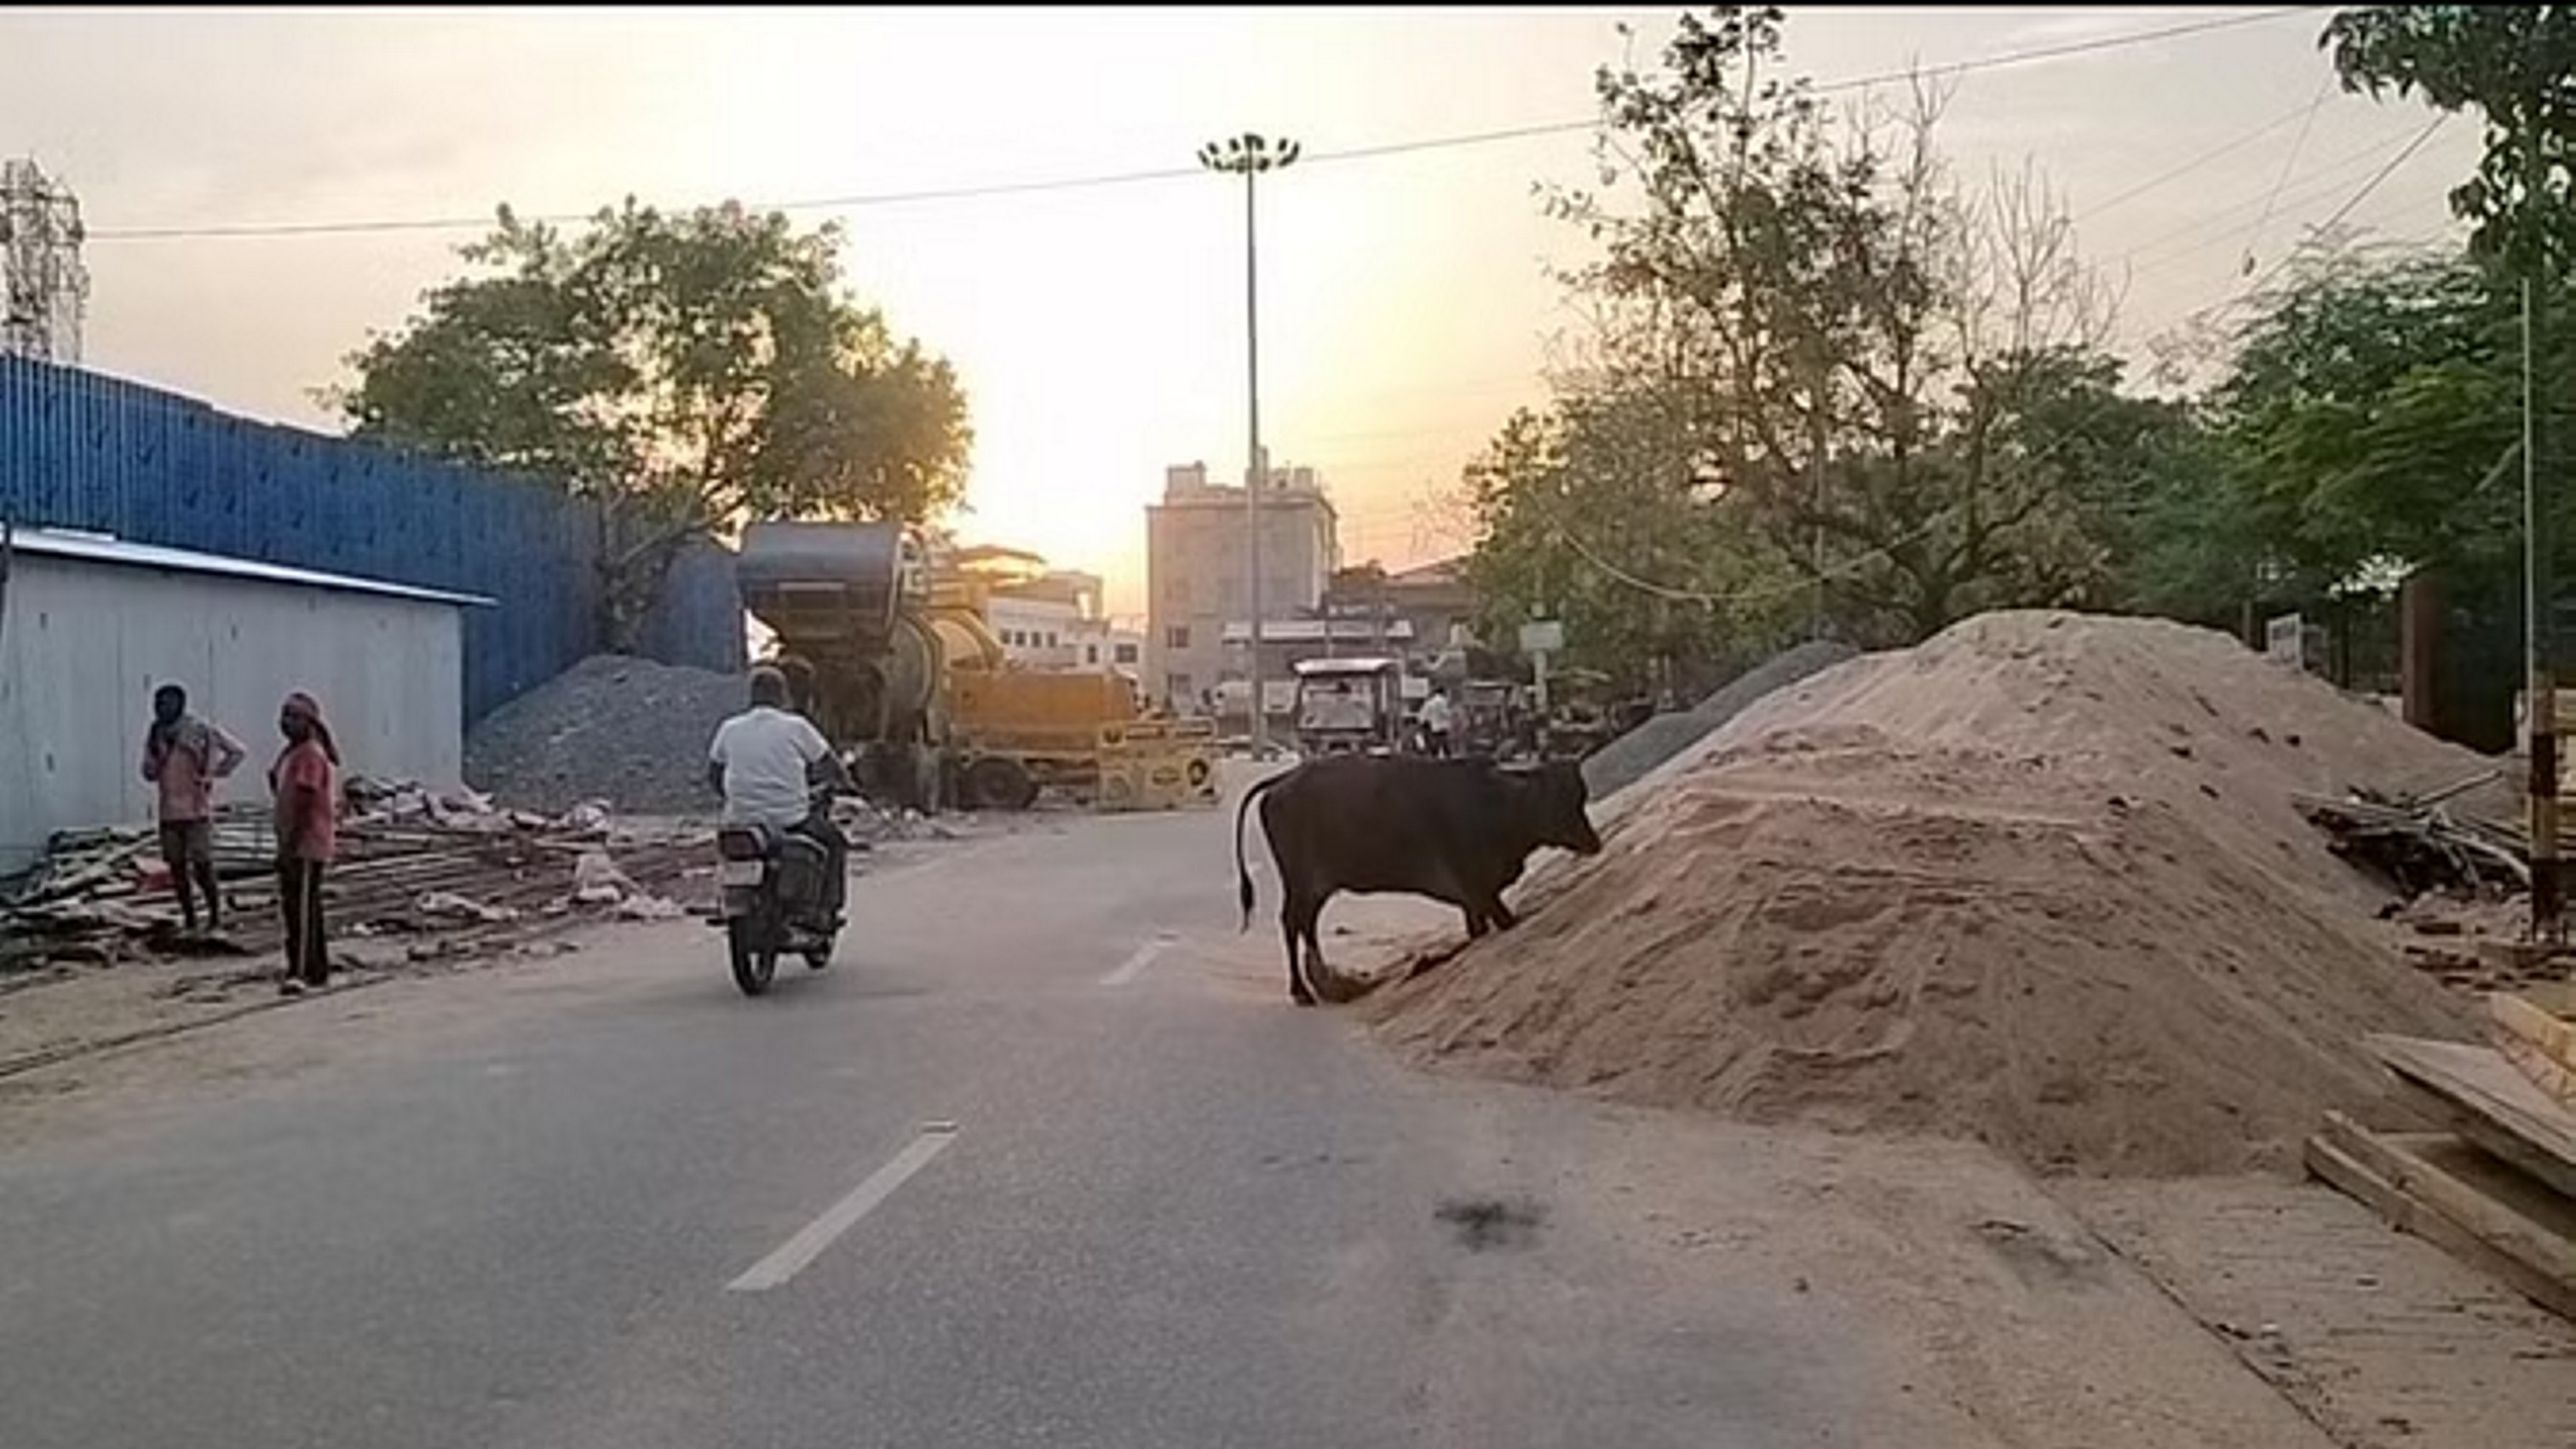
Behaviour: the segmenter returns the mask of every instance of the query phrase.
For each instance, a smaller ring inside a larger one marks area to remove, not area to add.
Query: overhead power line
[[[2218,146],[2199,154],[2082,211],[2074,220],[2080,225],[2089,223],[2104,213],[2199,170],[2251,145],[2292,122],[2313,117],[2318,106],[2312,102],[2295,107]]]
[[[1937,79],[2065,59],[2240,28],[2331,7],[2322,4],[2279,7],[2041,47],[2024,49],[1917,68],[1817,82],[1810,88],[1819,95],[1848,92],[1924,78]],[[1068,177],[869,192],[761,203],[750,209],[775,212],[839,211],[1110,188],[1201,178],[1204,171],[1194,164]],[[91,243],[310,237],[477,230],[492,226],[492,214],[302,222],[270,222],[92,227],[86,234]],[[1596,130],[1603,122],[1596,116],[1304,153],[1300,165],[1329,164],[1439,151]],[[596,212],[525,214],[523,220],[551,225],[589,222]]]
[[[2330,232],[2411,159],[2451,118],[2451,112],[2440,112],[2431,117],[2405,147],[2374,173],[2330,215],[2311,230],[2317,233]],[[2229,302],[2231,306],[2260,296],[2273,280],[2297,258],[2299,251],[2295,247],[2287,250],[2240,294]]]
[[[2269,195],[2249,196],[2123,249],[2113,260],[2136,264],[2138,272],[2156,271],[2178,260],[2248,236],[2265,223],[2260,219],[2242,221],[2271,205]],[[2406,146],[2413,137],[2402,134],[2384,137],[2303,170],[2291,183],[2283,198],[2299,206],[2333,193],[2346,177]]]
[[[1835,93],[1906,82],[1916,78],[1941,78],[2046,61],[2067,59],[2111,50],[2239,28],[2297,15],[2332,9],[2331,5],[2303,5],[2280,7],[2042,47],[2031,48],[1914,69],[1818,83],[1811,88],[1818,93]]]
[[[2315,114],[2332,92],[2334,73],[2330,69],[2320,76],[2317,92],[2299,132],[2284,160],[2281,171],[2249,238],[2244,267],[2249,273],[2252,269],[2253,259],[2252,247],[2272,217],[2283,189],[2287,186],[2313,124]]]

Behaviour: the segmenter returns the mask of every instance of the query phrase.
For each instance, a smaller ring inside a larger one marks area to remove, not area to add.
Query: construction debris
[[[500,810],[474,792],[436,793],[411,784],[352,778],[345,786],[339,857],[325,877],[325,911],[335,933],[358,938],[405,934],[458,938],[457,950],[493,938],[567,924],[604,909],[628,919],[660,919],[683,912],[669,897],[708,857],[708,831],[682,826],[656,833],[618,830],[598,802],[580,802],[559,815]],[[204,952],[197,943],[181,940],[154,829],[133,825],[62,833],[52,841],[46,858],[12,895],[0,898],[0,974],[62,963],[112,965],[121,960]],[[220,812],[214,830],[215,863],[228,900],[222,927],[232,942],[274,943],[274,840],[264,809],[237,806]]]
[[[2406,800],[2458,822],[2478,813],[2444,788],[2496,763],[2418,732],[2383,710],[2215,633],[2167,621],[2030,611],[1981,615],[1913,649],[1855,659],[1771,694],[1595,814],[1607,848],[1590,861],[1542,861],[1523,889],[1521,925],[1473,943],[1440,969],[1378,992],[1362,1009],[1416,1056],[1643,1101],[1856,1130],[1913,1130],[1982,1138],[2041,1171],[2169,1177],[2288,1165],[2326,1109],[2375,1105],[2395,1091],[2352,1046],[2371,1031],[2434,1037],[2470,1032],[2469,1003],[2411,967],[2379,913],[2389,893],[2329,848],[2301,801]],[[2432,849],[2477,871],[2500,867],[2464,827]]]
[[[2540,1004],[2516,999],[2495,1012],[2502,1036],[2529,1050],[2503,1051],[2451,1042],[2374,1034],[2364,1046],[2410,1092],[2418,1112],[2448,1126],[2443,1132],[2385,1132],[2365,1129],[2343,1112],[2327,1113],[2324,1130],[2306,1143],[2308,1169],[2372,1208],[2393,1225],[2442,1246],[2561,1315],[2576,1320],[2576,1114],[2553,1088],[2576,1079],[2576,1024]]]
[[[2527,893],[2531,880],[2527,839],[2520,829],[2472,817],[2455,818],[2444,803],[2502,777],[2501,770],[2485,770],[2444,789],[2417,796],[2388,797],[2360,788],[2341,800],[2300,795],[2297,801],[2309,820],[2330,834],[2336,854],[2381,875],[2408,898],[2438,890],[2480,896],[2502,888]]]
[[[2576,1111],[2576,982],[2563,981],[2537,985],[2521,993],[2499,992],[2489,998],[2491,1035],[2499,1051],[2533,1083],[2561,1107]]]

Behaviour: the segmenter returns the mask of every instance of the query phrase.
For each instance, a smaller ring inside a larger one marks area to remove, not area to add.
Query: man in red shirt
[[[287,696],[280,708],[279,728],[287,743],[268,774],[274,800],[280,904],[285,929],[286,967],[280,990],[289,995],[326,985],[329,973],[322,907],[323,875],[336,850],[337,748],[316,700],[299,690]]]
[[[212,849],[213,782],[230,776],[245,757],[243,747],[221,728],[188,713],[185,688],[174,682],[156,688],[153,701],[154,721],[147,733],[141,763],[141,776],[158,787],[157,816],[161,849],[182,914],[184,930],[193,935],[197,930],[196,893],[201,889],[206,903],[206,926],[210,932],[220,930],[221,900]]]

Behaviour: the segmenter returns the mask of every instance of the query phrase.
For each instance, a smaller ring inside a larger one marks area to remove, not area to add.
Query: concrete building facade
[[[1023,598],[996,592],[987,604],[987,624],[1001,640],[1011,663],[1027,669],[1064,670],[1076,667],[1080,656],[1080,637],[1087,622],[1079,607],[1059,600]]]
[[[1144,679],[1145,630],[1103,618],[1086,621],[1076,637],[1077,657],[1070,667],[1090,672],[1112,672],[1124,674],[1141,687]]]
[[[1147,506],[1148,618],[1145,644],[1147,697],[1182,713],[1202,713],[1218,686],[1243,679],[1245,651],[1224,644],[1229,623],[1248,627],[1247,552],[1251,506],[1243,487],[1211,483],[1203,462],[1168,467],[1162,501]],[[1263,623],[1309,617],[1340,564],[1337,514],[1312,467],[1273,468],[1260,495]]]
[[[485,598],[119,541],[102,535],[20,530],[12,534],[0,583],[0,874],[32,865],[57,829],[151,820],[155,795],[138,771],[153,689],[165,681],[185,686],[194,712],[227,728],[250,753],[240,773],[217,788],[218,802],[264,800],[266,765],[279,749],[277,705],[293,689],[314,693],[331,724],[347,771],[447,788],[459,786],[466,707],[462,611],[492,604]]]
[[[1402,625],[1402,648],[1385,651],[1402,655],[1414,669],[1429,671],[1437,661],[1463,647],[1477,615],[1479,602],[1463,577],[1462,559],[1450,558],[1391,572],[1371,563],[1339,571],[1328,588],[1322,612],[1339,622],[1357,622],[1375,637],[1385,637],[1391,626]]]

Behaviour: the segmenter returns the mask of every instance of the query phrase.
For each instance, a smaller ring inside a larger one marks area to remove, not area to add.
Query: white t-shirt
[[[1451,727],[1451,706],[1444,695],[1434,694],[1427,699],[1421,708],[1420,715],[1423,726],[1433,732],[1447,732]]]
[[[710,747],[710,761],[723,767],[724,822],[735,824],[760,824],[782,829],[801,823],[811,812],[808,766],[830,754],[830,747],[812,723],[801,715],[766,706],[757,706],[724,722],[717,731]]]

